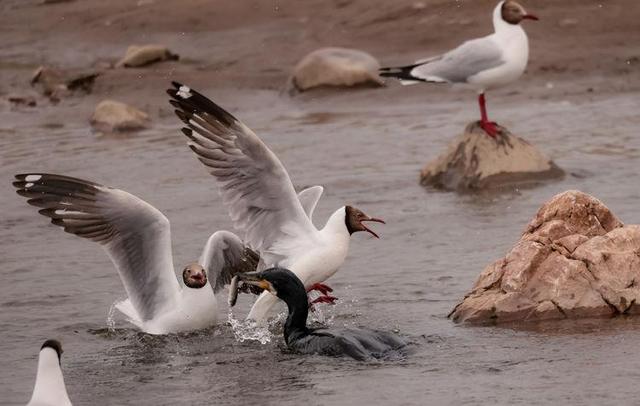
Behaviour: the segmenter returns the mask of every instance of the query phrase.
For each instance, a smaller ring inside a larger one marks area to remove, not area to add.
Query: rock
[[[381,65],[376,59],[367,53],[359,50],[343,48],[321,48],[305,56],[295,67],[292,75],[289,80],[290,90],[306,91],[312,88],[323,86],[344,87],[349,87],[357,85],[369,84],[380,87],[384,83],[377,73]]]
[[[603,203],[593,197],[578,191],[568,191],[554,197],[542,206],[528,225],[521,238],[505,257],[488,266],[481,274],[472,289],[449,315],[454,321],[479,323],[595,317],[640,313],[640,249],[640,225],[624,225]]]
[[[41,66],[34,72],[30,84],[37,89],[43,94],[52,100],[57,101],[63,97],[71,95],[74,91],[80,91],[86,93],[90,93],[95,80],[100,74],[100,72],[94,71],[76,71],[64,72],[58,69],[49,67]]]
[[[132,45],[128,47],[125,55],[116,65],[116,67],[140,67],[149,65],[158,62],[170,60],[179,60],[179,55],[173,53],[166,47],[162,45],[144,45],[140,46],[136,45]]]
[[[7,94],[6,99],[11,105],[16,106],[22,106],[33,107],[37,106],[37,100],[35,96],[31,94],[21,93],[12,93],[8,95]]]
[[[422,185],[449,190],[462,191],[468,191],[547,179],[562,177],[564,173],[558,166],[535,147],[523,139],[512,134],[505,127],[499,127],[501,132],[497,135],[496,139],[489,137],[480,127],[478,121],[468,125],[463,134],[450,143],[445,153],[426,165],[420,175]]]
[[[149,118],[147,114],[133,107],[123,103],[111,100],[104,100],[98,104],[90,120],[91,125],[100,132],[106,133],[134,131],[143,129],[149,127]]]

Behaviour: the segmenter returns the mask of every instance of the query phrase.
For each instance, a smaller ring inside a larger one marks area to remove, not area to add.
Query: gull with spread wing
[[[39,213],[50,218],[52,223],[75,235],[95,241],[103,247],[114,264],[123,283],[128,298],[118,303],[116,308],[126,315],[131,323],[149,334],[164,334],[201,329],[217,323],[217,303],[215,294],[228,284],[236,273],[255,270],[258,259],[257,254],[245,246],[237,236],[227,231],[219,231],[211,235],[198,262],[187,265],[182,272],[183,286],[179,283],[174,272],[169,221],[160,211],[141,199],[127,192],[89,181],[61,175],[41,173],[16,174],[14,184],[18,194],[27,198],[29,204],[40,208]]]
[[[377,237],[376,233],[366,226],[365,222],[385,223],[379,219],[368,216],[358,209],[348,205],[339,208],[332,214],[322,229],[318,230],[313,224],[309,216],[323,189],[314,189],[304,203],[296,195],[294,187],[285,168],[277,157],[258,137],[254,132],[228,112],[198,92],[175,81],[167,93],[171,96],[170,102],[176,109],[176,113],[186,126],[182,130],[189,140],[188,145],[215,178],[224,203],[227,207],[234,226],[241,232],[244,243],[260,254],[259,270],[277,266],[289,269],[302,281],[306,289],[327,288],[321,283],[333,275],[343,263],[348,252],[351,233],[366,231]],[[265,320],[269,310],[279,299],[266,291],[257,300],[247,317],[260,322]],[[312,207],[305,210],[305,203]]]

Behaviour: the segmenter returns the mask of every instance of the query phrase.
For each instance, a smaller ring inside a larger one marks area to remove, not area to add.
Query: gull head
[[[58,340],[53,339],[49,339],[45,341],[41,347],[41,352],[46,349],[51,349],[55,351],[58,359],[58,363],[60,364],[60,362],[61,356],[63,352],[61,344]]]
[[[376,238],[380,238],[377,234],[365,225],[364,222],[375,222],[385,224],[385,223],[382,219],[371,217],[367,215],[360,210],[351,206],[345,206],[345,222],[349,235],[359,231],[365,231],[369,233]]]
[[[511,0],[507,0],[503,2],[501,9],[501,13],[502,19],[506,22],[510,24],[515,25],[519,24],[522,20],[527,19],[534,20],[538,20],[538,17],[532,14],[527,13],[525,9],[519,4],[515,1]]]
[[[197,289],[204,287],[207,283],[207,276],[206,271],[200,264],[196,263],[191,263],[184,268],[183,273],[183,281],[185,285],[190,288]]]

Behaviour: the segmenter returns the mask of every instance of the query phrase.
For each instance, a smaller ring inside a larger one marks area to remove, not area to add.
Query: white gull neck
[[[325,227],[320,232],[324,234],[339,235],[345,235],[348,239],[349,235],[350,235],[346,225],[346,210],[345,205],[334,212],[327,221]]]

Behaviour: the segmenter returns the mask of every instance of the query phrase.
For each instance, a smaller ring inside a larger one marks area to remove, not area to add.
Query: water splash
[[[107,333],[111,334],[115,333],[116,326],[115,317],[116,306],[118,303],[118,301],[113,302],[110,307],[108,312],[106,321],[107,329]]]
[[[258,341],[262,344],[266,344],[272,341],[273,337],[269,329],[269,325],[259,324],[252,320],[239,320],[234,318],[232,310],[228,312],[228,321],[231,327],[235,337],[239,342],[243,342],[247,340]]]

